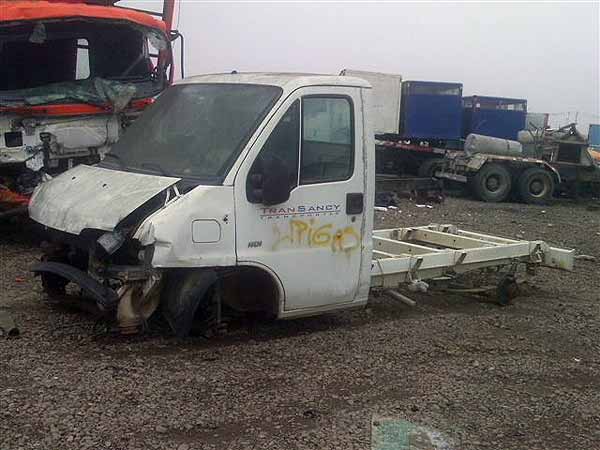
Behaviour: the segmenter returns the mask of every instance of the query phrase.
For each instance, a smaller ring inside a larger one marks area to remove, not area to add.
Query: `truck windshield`
[[[166,64],[170,59],[170,48],[165,36],[158,30],[129,23],[97,19],[72,19],[66,20],[31,21],[15,24],[0,24],[0,102],[4,105],[34,105],[78,102],[94,104],[127,104],[131,98],[146,98],[155,96],[166,88],[166,66],[158,64],[158,53],[161,49],[166,56]]]
[[[208,184],[220,184],[260,122],[281,94],[282,90],[277,86],[238,84],[189,84],[176,86],[165,91],[149,109],[135,122],[112,148],[108,158],[101,164],[131,171],[146,172],[189,179]]]

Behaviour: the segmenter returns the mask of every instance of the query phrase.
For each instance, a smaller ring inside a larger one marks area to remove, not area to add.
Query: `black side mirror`
[[[248,178],[247,186],[248,200],[252,203],[260,203],[268,206],[280,204],[286,202],[290,197],[291,190],[290,181],[291,174],[288,168],[280,158],[275,156],[264,160],[260,160],[255,163]]]

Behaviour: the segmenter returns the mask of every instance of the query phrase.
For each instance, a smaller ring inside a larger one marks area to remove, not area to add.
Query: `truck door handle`
[[[363,200],[364,196],[363,193],[347,193],[346,198],[346,214],[351,215],[361,214],[363,212],[364,204]]]

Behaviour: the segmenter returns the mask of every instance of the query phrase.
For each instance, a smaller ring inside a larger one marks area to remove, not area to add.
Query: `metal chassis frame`
[[[373,230],[373,258],[371,270],[371,288],[396,288],[399,284],[464,273],[475,270],[493,267],[499,267],[521,262],[530,265],[536,265],[572,271],[574,263],[574,250],[568,250],[551,247],[542,241],[529,241],[515,240],[461,230],[454,226],[433,224],[427,226],[378,230]]]

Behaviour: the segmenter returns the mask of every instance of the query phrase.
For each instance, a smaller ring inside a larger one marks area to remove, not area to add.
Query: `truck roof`
[[[499,104],[511,104],[526,103],[528,99],[523,99],[504,97],[487,96],[477,95],[473,95],[469,96],[463,96],[463,100],[472,100],[477,99],[492,102]]]
[[[413,85],[436,86],[459,87],[463,87],[463,84],[458,82],[444,82],[438,81],[416,80],[404,80],[405,83],[413,84]]]
[[[164,32],[166,29],[165,23],[156,19],[150,15],[142,12],[118,7],[89,4],[78,1],[51,2],[35,0],[19,1],[8,1],[2,0],[2,13],[0,16],[0,23],[46,20],[54,20],[75,18],[117,20],[124,20],[132,22],[148,27],[159,29]]]
[[[176,84],[217,83],[250,84],[258,84],[278,86],[284,90],[289,92],[300,87],[309,86],[341,86],[352,87],[371,88],[371,84],[361,78],[343,76],[300,73],[257,73],[233,73],[211,74],[195,76],[186,78],[175,83]]]

